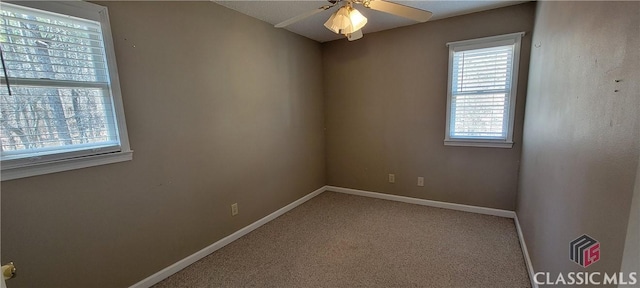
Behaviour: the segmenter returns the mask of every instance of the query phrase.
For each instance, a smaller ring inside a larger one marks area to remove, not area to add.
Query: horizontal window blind
[[[450,138],[507,139],[511,86],[511,82],[513,67],[514,45],[459,51],[454,52],[452,61],[451,82],[451,101]]]
[[[2,86],[0,90],[1,130],[0,136],[3,165],[25,158],[28,162],[53,160],[84,156],[104,152],[113,152],[119,149],[119,139],[112,99],[107,61],[100,22],[9,4],[1,4],[0,9],[0,43],[3,59],[2,67],[7,75],[2,74]]]

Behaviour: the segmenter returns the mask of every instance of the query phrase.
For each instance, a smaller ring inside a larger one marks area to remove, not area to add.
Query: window
[[[448,43],[449,49],[449,72],[445,145],[458,146],[469,146],[511,148],[513,144],[512,140],[520,44],[521,38],[524,32],[505,35]]]
[[[2,53],[0,99],[0,131],[2,180],[6,180],[123,161],[132,160],[132,152],[129,147],[107,11],[106,7],[79,1],[46,2],[4,3],[0,4],[0,47]]]

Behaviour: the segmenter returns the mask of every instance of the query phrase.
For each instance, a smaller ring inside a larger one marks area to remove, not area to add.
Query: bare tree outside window
[[[117,137],[113,128],[113,114],[110,99],[108,74],[99,24],[87,25],[53,17],[45,17],[23,13],[19,10],[7,9],[3,6],[0,12],[0,45],[5,60],[3,64],[8,73],[8,79],[2,74],[2,86],[0,90],[0,146],[3,152],[51,148],[112,141]]]

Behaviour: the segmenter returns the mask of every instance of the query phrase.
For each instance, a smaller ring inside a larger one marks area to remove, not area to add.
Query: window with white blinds
[[[100,159],[98,164],[117,161],[105,160],[108,156],[130,151],[128,143],[111,39],[106,8],[90,3],[76,1],[33,3],[28,7],[21,3],[14,4],[4,3],[0,4],[0,45],[2,56],[0,98],[0,142],[3,180],[41,174],[27,171],[27,167],[40,166],[38,170],[53,172],[81,168],[69,166],[70,160],[85,159]],[[65,169],[54,169],[52,164],[62,163]],[[85,161],[81,167],[93,166]],[[23,170],[18,173],[12,170]]]
[[[512,144],[512,131],[514,110],[519,48],[521,33],[449,43],[450,53],[447,123],[445,139],[445,144],[460,146],[482,146],[511,148]]]

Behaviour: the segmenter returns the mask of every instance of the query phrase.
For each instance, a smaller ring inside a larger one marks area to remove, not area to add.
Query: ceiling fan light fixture
[[[330,17],[324,24],[325,27],[333,32],[339,34],[340,32],[338,31],[345,29],[349,24],[345,19],[344,12],[343,14],[343,10],[344,6],[337,11],[333,13]]]
[[[419,22],[425,22],[429,20],[433,14],[429,11],[383,0],[326,0],[331,4],[322,6],[311,11],[307,12],[286,20],[275,25],[276,28],[282,28],[332,8],[339,4],[346,3],[336,10],[324,24],[325,27],[337,34],[344,35],[349,41],[353,41],[362,38],[363,34],[362,28],[367,24],[367,18],[363,16],[360,12],[353,7],[354,4],[360,4],[366,8],[406,18]]]
[[[344,35],[352,33],[362,28],[367,22],[367,18],[364,17],[360,12],[349,5],[345,5],[332,14],[330,18],[324,23],[325,27],[337,34],[344,34]]]
[[[352,33],[363,28],[367,22],[367,18],[362,15],[359,11],[354,8],[351,8],[350,14],[349,14],[351,21],[353,29],[354,30],[349,33]]]

